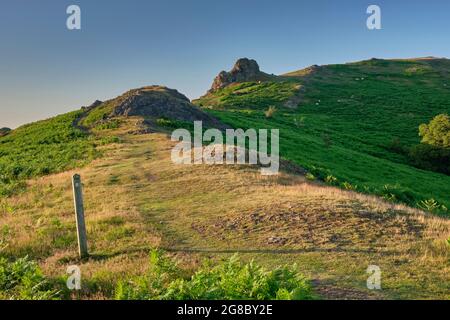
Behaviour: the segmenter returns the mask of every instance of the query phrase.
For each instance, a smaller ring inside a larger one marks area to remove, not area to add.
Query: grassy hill
[[[450,221],[442,208],[433,215],[415,208],[430,197],[449,207],[449,176],[411,167],[406,156],[392,148],[393,143],[408,146],[419,143],[418,125],[427,122],[437,114],[449,112],[447,81],[450,65],[446,59],[396,61],[374,60],[344,65],[315,67],[262,81],[238,83],[210,93],[195,102],[209,114],[204,115],[176,92],[162,87],[148,87],[134,90],[99,105],[21,127],[0,138],[0,298],[46,298],[51,297],[79,299],[181,297],[210,297],[198,287],[224,280],[228,287],[261,283],[276,284],[271,292],[258,288],[258,297],[278,298],[371,299],[449,298]],[[214,125],[218,119],[232,127],[251,128],[279,128],[281,132],[281,156],[310,170],[306,176],[283,171],[277,176],[261,176],[257,166],[174,165],[170,159],[173,143],[169,136],[172,129],[197,115]],[[82,175],[90,259],[78,260],[71,183],[71,176],[76,172]],[[65,286],[67,267],[76,264],[82,269],[82,292],[69,292]],[[374,264],[382,269],[382,291],[367,290],[367,267]],[[227,291],[214,286],[215,297],[249,297],[247,292]],[[234,257],[225,264],[218,263],[237,253],[244,263],[254,260],[254,264],[239,264]],[[152,253],[155,248],[165,250],[167,260]],[[271,106],[277,109],[269,117],[266,112]],[[185,295],[170,294],[181,288]],[[258,265],[271,272],[262,272]],[[287,264],[289,268],[276,268]]]
[[[113,298],[117,293],[117,283],[128,282],[149,272],[148,253],[153,248],[165,249],[171,259],[178,261],[186,276],[190,276],[204,260],[217,262],[236,253],[245,261],[252,260],[272,271],[276,266],[297,264],[298,270],[312,282],[315,295],[322,298],[370,299],[379,298],[448,298],[448,273],[450,224],[447,220],[375,198],[309,181],[305,177],[284,173],[276,177],[262,177],[257,167],[245,166],[175,165],[170,160],[170,150],[174,144],[165,133],[129,134],[143,120],[137,116],[122,120],[119,128],[97,131],[97,136],[118,136],[121,143],[104,145],[101,157],[77,171],[83,177],[86,211],[86,221],[91,257],[84,261],[78,261],[71,189],[71,177],[73,170],[29,180],[27,192],[2,199],[11,210],[1,213],[0,221],[2,256],[12,260],[26,255],[37,261],[48,280],[70,297],[64,286],[67,266],[76,264],[81,267],[83,278],[83,291],[71,298]],[[369,264],[379,265],[383,273],[383,291],[371,291],[366,288],[367,268]]]
[[[317,178],[345,188],[380,195],[390,200],[403,202],[413,206],[424,206],[425,200],[434,199],[441,205],[450,208],[450,176],[413,167],[405,154],[397,149],[411,147],[419,143],[418,128],[420,124],[429,122],[437,114],[450,112],[450,60],[441,59],[391,60],[372,59],[368,61],[338,65],[330,65],[294,72],[281,76],[274,82],[256,82],[238,83],[208,94],[194,102],[230,126],[244,128],[280,128],[280,155],[306,168]],[[264,114],[271,106],[278,109],[270,119]],[[286,103],[293,99],[298,103],[298,107],[286,107]],[[432,210],[445,214],[449,211],[441,206]]]
[[[98,147],[113,140],[112,136],[101,139],[97,139],[76,125],[78,119],[83,113],[82,109],[66,114],[23,126],[0,138],[0,196],[7,196],[24,189],[25,181],[30,178],[58,172],[72,168],[82,166],[99,156]]]

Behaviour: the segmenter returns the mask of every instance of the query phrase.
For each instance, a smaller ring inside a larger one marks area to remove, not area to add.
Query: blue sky
[[[86,0],[82,1],[70,0],[0,0],[0,126],[12,127],[76,109],[97,99],[103,100],[116,96],[129,89],[150,84],[160,84],[177,89],[192,99],[206,92],[218,71],[230,69],[237,58],[246,57],[257,59],[263,71],[277,74],[292,71],[314,64],[341,63],[371,58],[400,58],[426,56],[450,57],[450,0],[409,1],[321,0],[308,1],[238,0],[217,1],[211,0]],[[80,5],[82,12],[82,31],[69,31],[66,27],[66,8],[71,4]],[[382,30],[369,31],[366,27],[366,9],[371,4],[380,5],[382,12]]]

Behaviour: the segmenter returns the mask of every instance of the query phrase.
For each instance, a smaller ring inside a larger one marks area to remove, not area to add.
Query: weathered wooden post
[[[74,199],[75,211],[75,215],[77,227],[77,231],[79,252],[80,258],[84,258],[88,257],[87,239],[85,223],[84,214],[84,209],[83,200],[81,178],[79,174],[75,174],[72,179]]]

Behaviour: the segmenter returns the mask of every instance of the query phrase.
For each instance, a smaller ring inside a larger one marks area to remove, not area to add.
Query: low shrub
[[[444,206],[440,204],[434,199],[426,199],[428,200],[423,200],[418,203],[418,207],[424,210],[431,212],[446,212],[447,210],[448,209]]]
[[[273,117],[277,110],[277,109],[275,106],[271,106],[267,109],[269,110],[266,110],[264,114],[265,114],[266,118],[271,118]]]
[[[450,176],[450,148],[444,148],[422,143],[411,148],[409,152],[409,157],[413,165],[417,167],[425,170],[429,170],[446,174]]]
[[[330,185],[338,185],[338,179],[332,175],[328,175],[325,179],[325,182]]]
[[[9,300],[15,299],[22,300],[44,300],[57,299],[59,292],[51,288],[50,284],[43,275],[36,263],[28,259],[28,257],[22,258],[15,261],[11,262],[4,258],[0,257],[0,299]]]
[[[147,275],[128,281],[119,281],[115,291],[115,298],[129,300],[139,299],[152,300],[178,300],[182,299],[207,300],[216,300],[221,299],[228,300],[235,299],[268,300],[278,299],[283,300],[291,300],[312,299],[313,296],[310,285],[306,279],[296,271],[296,266],[276,268],[272,271],[267,271],[253,262],[242,263],[236,254],[228,260],[215,266],[206,263],[201,267],[190,277],[183,276],[183,270],[179,269],[177,265],[159,251],[151,251],[151,269]]]

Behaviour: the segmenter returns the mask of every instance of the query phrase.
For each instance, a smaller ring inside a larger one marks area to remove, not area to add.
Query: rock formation
[[[112,112],[110,116],[143,116],[147,118],[159,119],[160,118],[189,122],[198,121],[203,121],[204,125],[220,129],[224,127],[218,120],[206,113],[192,104],[188,98],[176,90],[161,86],[149,86],[131,90],[120,96],[112,100],[104,102],[105,105],[108,104],[112,106]]]
[[[254,60],[246,58],[242,58],[236,61],[234,66],[230,72],[223,71],[218,74],[214,80],[211,88],[208,92],[213,92],[228,86],[233,83],[241,82],[256,81],[262,81],[270,79],[272,76],[263,72],[261,72],[258,63]]]
[[[11,129],[9,128],[3,127],[5,128],[0,128],[0,137],[1,137],[5,136],[11,132]]]

